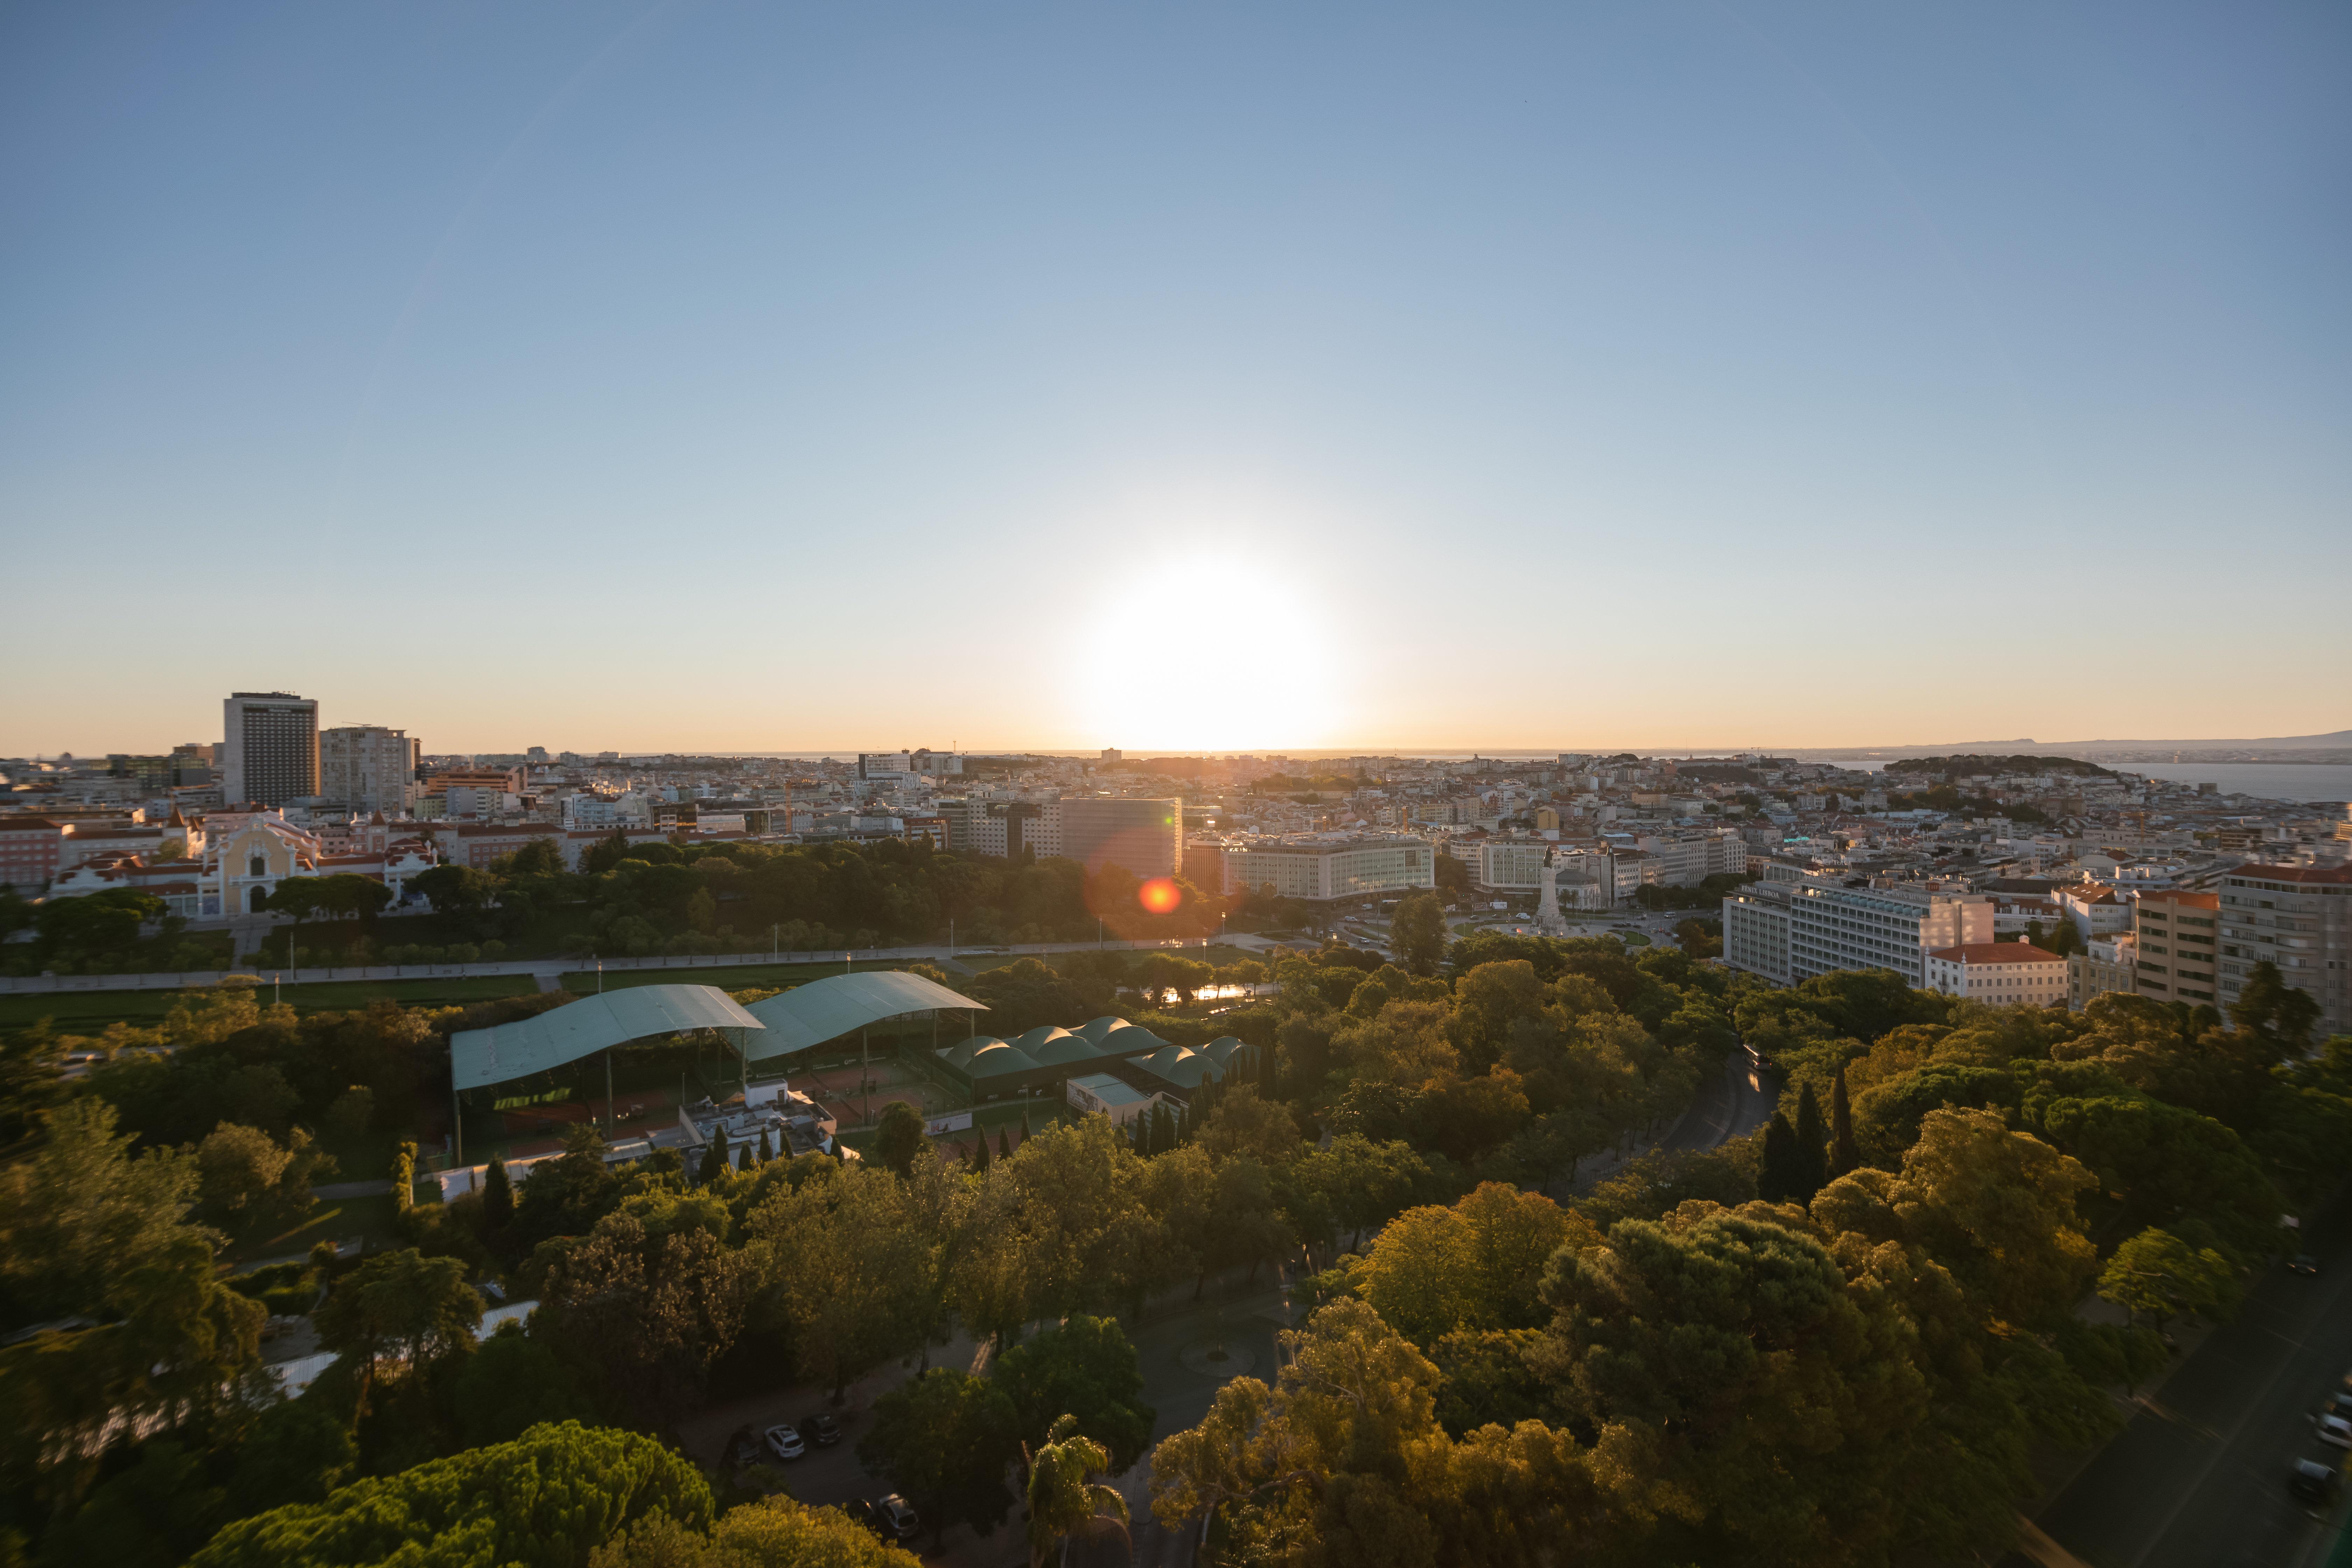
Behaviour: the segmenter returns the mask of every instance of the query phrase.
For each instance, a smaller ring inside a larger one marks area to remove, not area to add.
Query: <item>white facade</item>
[[[1228,850],[1227,861],[1234,882],[1254,891],[1271,887],[1276,896],[1319,901],[1435,887],[1434,847],[1425,840],[1401,835],[1323,838],[1302,837],[1249,845]]]
[[[1159,1102],[1159,1095],[1148,1095],[1111,1075],[1100,1074],[1068,1079],[1066,1084],[1066,1100],[1084,1113],[1108,1115],[1115,1123],[1125,1126],[1150,1113],[1153,1106]]]
[[[1786,984],[1833,971],[1888,967],[1916,987],[1926,984],[1925,955],[1932,950],[1992,942],[1994,900],[1990,895],[1930,893],[1917,889],[1847,888],[1832,878],[1809,877],[1792,883],[1758,884],[1724,900],[1725,963]]]
[[[421,790],[416,779],[422,744],[398,729],[367,725],[333,727],[319,732],[320,795],[362,815],[381,810],[390,816],[404,817],[412,813]]]
[[[2064,1005],[2068,999],[2068,963],[2063,957],[2022,942],[1983,942],[1935,950],[1927,953],[1924,969],[1926,989],[1997,1005]]]
[[[2284,984],[2305,992],[2320,1007],[2320,1017],[2313,1031],[2315,1039],[2352,1031],[2352,868],[2246,865],[2224,878],[2219,900],[2221,926],[2220,1004],[2225,1008],[2238,1001],[2253,966],[2265,960],[2275,964]]]

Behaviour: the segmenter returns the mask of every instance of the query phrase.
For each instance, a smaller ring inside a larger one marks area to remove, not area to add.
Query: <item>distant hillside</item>
[[[1885,771],[1890,773],[1953,774],[1963,776],[1977,774],[2039,774],[2062,773],[2086,776],[2115,776],[2112,770],[2071,757],[2021,753],[2004,755],[1961,753],[1897,760],[1888,763]]]

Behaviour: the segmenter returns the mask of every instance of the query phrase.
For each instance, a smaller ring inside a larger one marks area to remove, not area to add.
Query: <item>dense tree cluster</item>
[[[411,879],[410,887],[433,903],[434,919],[374,921],[371,914],[321,902],[316,912],[366,916],[273,931],[268,952],[282,958],[303,942],[316,961],[448,959],[460,945],[478,955],[522,947],[621,956],[845,949],[940,941],[950,932],[968,944],[1196,936],[1217,931],[1220,913],[1236,912],[1249,901],[1210,898],[1179,877],[1177,907],[1162,914],[1144,909],[1134,876],[1113,865],[1091,874],[1076,860],[1022,859],[936,851],[926,841],[793,846],[633,844],[619,835],[592,847],[574,873],[551,842],[531,845],[486,868],[443,865]],[[436,934],[421,942],[405,934],[412,926]]]
[[[1571,1555],[1594,1564],[1728,1561],[1817,1564],[1969,1560],[2005,1546],[2036,1445],[2086,1445],[2113,1422],[2104,1386],[2136,1384],[2164,1358],[2153,1330],[2179,1315],[2220,1315],[2276,1242],[2281,1208],[2331,1188],[2352,1160],[2352,1039],[2311,1045],[2309,1002],[2269,973],[2257,976],[2231,1021],[2116,994],[2078,1014],[1966,1004],[1908,990],[1889,975],[1841,974],[1738,1002],[1740,1026],[1790,1064],[1798,1099],[1752,1146],[1640,1162],[1565,1211],[1537,1193],[1485,1185],[1449,1206],[1414,1207],[1314,1284],[1330,1303],[1288,1341],[1289,1360],[1271,1386],[1246,1377],[1226,1385],[1202,1425],[1162,1442],[1154,1457],[1154,1508],[1170,1522],[1211,1511],[1219,1562],[1503,1563]],[[2094,1329],[2075,1310],[2093,1288],[2147,1326]]]
[[[1097,1482],[1146,1453],[1154,1421],[1120,1318],[1153,1296],[1298,1264],[1315,1310],[1271,1384],[1241,1378],[1153,1457],[1154,1507],[1171,1522],[1208,1511],[1219,1561],[1459,1563],[1536,1561],[1871,1563],[1953,1559],[2001,1546],[2033,1447],[2089,1442],[2110,1418],[2103,1387],[2146,1376],[2169,1320],[2225,1312],[2289,1206],[2336,1182],[2352,1150],[2352,1040],[2313,1047],[2309,999],[2262,974],[2225,1022],[2118,995],[2076,1014],[1957,1002],[1865,973],[1774,991],[1670,949],[1486,934],[1437,945],[1398,964],[1336,942],[1245,976],[1265,993],[1208,1017],[1183,1005],[1221,974],[1183,958],[1011,963],[983,975],[999,1023],[1077,1023],[1125,983],[1176,1011],[1148,1016],[1242,1038],[1227,1076],[1127,1131],[1095,1117],[945,1160],[907,1114],[885,1121],[865,1162],[753,1149],[611,1165],[593,1128],[518,1183],[494,1164],[484,1192],[404,1211],[402,1247],[224,1283],[215,1263],[224,1235],[298,1212],[334,1126],[406,1131],[429,1099],[446,1028],[492,1016],[378,1009],[304,1019],[230,992],[184,1007],[168,1057],[126,1051],[77,1085],[18,1076],[25,1144],[0,1180],[0,1395],[25,1415],[0,1441],[1,1522],[45,1561],[592,1562],[610,1567],[896,1559],[835,1513],[778,1500],[721,1512],[701,1477],[653,1442],[721,1388],[782,1373],[833,1390],[901,1357],[925,1368],[878,1402],[859,1448],[939,1528],[998,1529],[1025,1504],[1034,1553],[1113,1506]],[[1580,1198],[1553,1200],[1580,1160],[1671,1121],[1743,1036],[1782,1064],[1791,1090],[1764,1134],[1706,1153],[1639,1158]],[[256,1375],[263,1302],[309,1314],[336,1363],[298,1401],[276,1399]],[[530,1321],[478,1338],[486,1278],[541,1303]],[[957,1327],[993,1342],[984,1373],[927,1364]],[[2075,1309],[2096,1289],[2147,1327],[2092,1330]]]
[[[0,973],[16,975],[132,973],[154,970],[200,970],[216,967],[226,959],[226,938],[218,934],[187,935],[184,918],[169,914],[163,898],[132,889],[114,889],[30,904],[12,889],[0,887],[0,938],[29,926],[36,935],[30,943],[10,943],[0,950]]]

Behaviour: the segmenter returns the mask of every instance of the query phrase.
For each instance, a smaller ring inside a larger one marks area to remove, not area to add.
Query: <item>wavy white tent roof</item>
[[[751,1061],[808,1048],[884,1019],[941,1008],[986,1009],[986,1005],[922,977],[901,971],[878,971],[835,976],[804,984],[751,1005],[747,1012],[765,1032],[743,1041],[743,1056]]]
[[[450,1044],[453,1081],[459,1090],[509,1081],[555,1068],[631,1040],[699,1028],[721,1028],[766,1033],[763,1023],[716,987],[698,984],[667,984],[632,987],[583,998],[519,1022],[452,1034]]]

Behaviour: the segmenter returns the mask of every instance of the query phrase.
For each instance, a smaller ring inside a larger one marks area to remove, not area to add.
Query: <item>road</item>
[[[603,969],[612,973],[738,968],[782,964],[888,963],[1003,953],[1032,955],[1097,951],[1178,951],[1220,944],[1259,952],[1275,944],[1255,935],[1234,933],[1217,938],[1033,943],[1001,946],[924,945],[896,948],[709,955],[682,955],[602,959]],[[287,984],[497,975],[530,975],[544,987],[564,974],[595,970],[599,960],[574,958],[540,958],[464,963],[320,967],[289,970],[261,969],[258,973]],[[153,972],[142,973],[0,977],[0,994],[179,989],[217,984],[226,972]]]
[[[2338,1200],[2311,1228],[2310,1247],[2324,1262],[2318,1278],[2295,1275],[2276,1265],[2259,1278],[2235,1319],[2213,1331],[2116,1437],[2039,1511],[2034,1522],[2060,1546],[2091,1568],[2318,1568],[2336,1545],[2352,1500],[2344,1498],[2326,1514],[2292,1500],[2283,1483],[2294,1462],[2305,1457],[2340,1465],[2346,1453],[2316,1443],[2307,1417],[2352,1365],[2352,1205]],[[2030,1568],[2032,1559],[2013,1553],[2001,1568]]]
[[[1777,1103],[1778,1083],[1755,1067],[1745,1048],[1733,1050],[1722,1073],[1701,1085],[1687,1112],[1657,1145],[1662,1152],[1702,1151],[1715,1148],[1732,1139],[1749,1136],[1769,1122]]]

